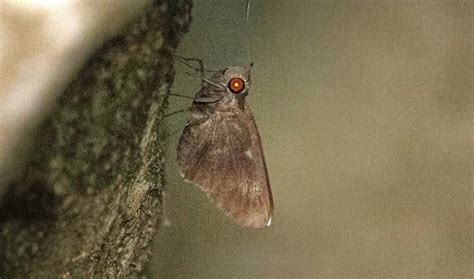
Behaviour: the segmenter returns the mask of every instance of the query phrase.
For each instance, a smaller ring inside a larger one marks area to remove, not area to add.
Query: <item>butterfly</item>
[[[195,94],[190,111],[190,117],[181,135],[177,149],[178,164],[182,175],[187,182],[192,182],[201,188],[217,205],[228,216],[241,226],[248,228],[262,228],[271,225],[273,209],[273,202],[269,179],[260,137],[251,109],[246,100],[251,85],[250,76],[250,67],[232,66],[215,73],[210,79],[202,78],[203,82],[201,89]]]

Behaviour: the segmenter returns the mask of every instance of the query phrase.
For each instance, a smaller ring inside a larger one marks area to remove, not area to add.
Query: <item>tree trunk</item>
[[[190,24],[191,0],[157,1],[122,33],[106,43],[83,67],[76,80],[70,83],[58,100],[58,104],[42,127],[38,129],[30,159],[22,177],[13,182],[0,205],[0,271],[6,278],[15,277],[137,277],[150,257],[151,240],[159,226],[161,214],[161,199],[163,188],[163,142],[159,136],[161,118],[167,103],[167,96],[174,77],[174,53],[179,41]]]

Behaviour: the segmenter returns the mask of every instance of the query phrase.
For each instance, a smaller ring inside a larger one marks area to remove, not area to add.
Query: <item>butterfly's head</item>
[[[245,68],[241,66],[232,66],[227,68],[222,71],[222,78],[221,82],[225,87],[228,92],[232,96],[247,96],[251,84],[250,79],[250,68]]]
[[[240,66],[231,66],[222,70],[217,72],[213,77],[208,80],[203,78],[203,81],[223,91],[227,91],[230,96],[235,95],[235,96],[242,95],[247,95],[250,88],[250,67],[254,64],[252,64],[247,68]]]
[[[209,80],[207,82],[216,87],[224,94],[223,99],[228,102],[224,103],[237,104],[243,108],[245,98],[248,94],[251,85],[250,76],[250,71],[252,64],[248,67],[236,66],[231,66],[217,73]]]

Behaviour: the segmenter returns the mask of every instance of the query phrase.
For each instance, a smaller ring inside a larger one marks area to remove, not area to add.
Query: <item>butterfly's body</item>
[[[226,214],[242,226],[256,228],[264,227],[270,225],[273,206],[272,196],[260,138],[251,110],[245,100],[250,84],[250,76],[247,69],[240,67],[230,67],[216,74],[208,81],[203,83],[203,87],[196,95],[192,105],[190,119],[181,136],[178,148],[178,160],[183,177],[188,181],[195,183],[209,195]],[[243,82],[241,91],[235,92],[228,88],[234,79],[238,79]]]

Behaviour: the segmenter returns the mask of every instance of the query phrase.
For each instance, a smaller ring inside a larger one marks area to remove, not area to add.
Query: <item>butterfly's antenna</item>
[[[247,68],[247,78],[250,79],[251,68],[252,68],[254,64],[252,61]]]
[[[246,25],[247,41],[246,46],[247,44],[246,51],[247,49],[247,54],[250,58],[251,51],[252,35],[252,34],[250,26],[251,22],[249,22],[250,12],[250,0],[247,0],[246,5]]]
[[[251,62],[248,67],[247,70],[249,73],[250,71],[254,65],[254,64],[255,63]]]
[[[247,23],[249,19],[250,7],[250,0],[247,0],[246,7],[246,17]]]

